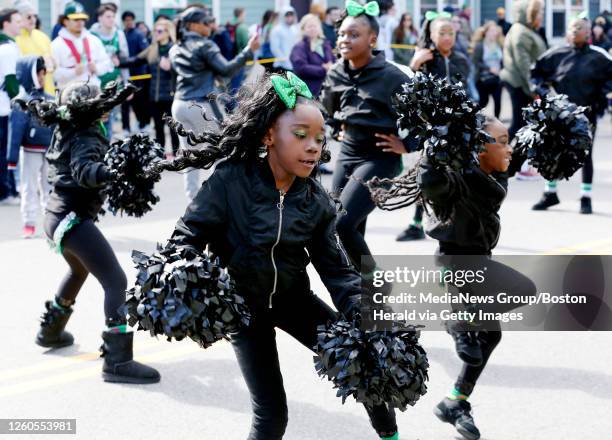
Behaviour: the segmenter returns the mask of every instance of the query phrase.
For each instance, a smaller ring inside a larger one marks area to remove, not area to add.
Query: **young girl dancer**
[[[339,22],[337,46],[343,60],[332,67],[323,86],[321,98],[329,117],[328,123],[338,132],[342,130],[342,143],[333,177],[332,189],[339,197],[346,214],[339,219],[337,226],[339,235],[347,250],[353,264],[367,277],[376,267],[365,238],[366,219],[375,207],[367,188],[361,183],[374,177],[389,178],[397,176],[402,170],[401,154],[407,152],[408,140],[403,141],[398,137],[397,124],[397,115],[392,105],[392,99],[411,74],[410,69],[385,60],[384,52],[375,50],[379,28],[377,20],[378,8],[374,1],[364,6],[349,0]]]
[[[69,271],[60,284],[54,300],[45,302],[46,309],[35,341],[39,346],[57,348],[73,344],[73,336],[64,330],[72,311],[75,300],[89,273],[93,274],[103,287],[105,296],[104,307],[107,329],[102,333],[104,362],[102,375],[105,381],[132,383],[155,383],[161,379],[157,370],[132,360],[133,333],[126,331],[126,316],[118,310],[125,303],[126,277],[110,245],[95,224],[104,200],[101,191],[114,176],[102,162],[109,145],[102,120],[102,113],[94,115],[76,111],[77,115],[58,124],[47,154],[49,165],[49,179],[53,187],[47,205],[44,225],[46,235],[69,265]],[[98,88],[83,82],[73,82],[66,86],[60,97],[60,105],[94,98],[99,92]]]
[[[498,212],[506,195],[507,179],[506,172],[510,162],[512,149],[508,145],[508,130],[496,118],[488,118],[484,129],[495,139],[495,143],[485,144],[486,151],[479,154],[479,167],[460,173],[436,168],[425,158],[421,162],[417,179],[423,195],[433,204],[433,210],[437,217],[429,223],[427,234],[439,241],[439,255],[449,266],[465,264],[465,257],[452,257],[470,255],[477,256],[469,259],[470,266],[481,261],[488,267],[485,283],[472,285],[467,291],[474,294],[506,291],[518,296],[535,294],[535,286],[532,281],[512,268],[490,259],[491,252],[497,243],[500,231],[500,220]],[[475,332],[469,331],[459,331],[449,325],[449,330],[455,341],[458,355],[464,362],[461,372],[451,393],[436,406],[434,413],[440,420],[452,424],[463,437],[470,440],[476,440],[481,436],[471,414],[471,406],[468,399],[491,354],[501,339],[501,328],[498,321],[487,323],[487,330]],[[513,307],[506,308],[494,306],[495,312],[506,312]],[[442,215],[440,209],[450,214]]]
[[[450,18],[450,14],[444,13],[437,14],[430,11],[427,15],[427,19],[423,29],[423,39],[413,57],[410,66],[415,71],[422,71],[438,77],[442,77],[451,82],[461,81],[466,86],[470,70],[469,60],[460,52],[453,50],[456,39],[456,33]],[[425,235],[422,225],[423,215],[423,208],[419,203],[416,207],[412,223],[397,237],[397,241],[407,241],[423,239]]]
[[[361,290],[359,276],[351,264],[336,232],[336,206],[324,188],[310,176],[322,156],[326,156],[324,119],[306,84],[292,73],[263,78],[253,89],[242,88],[238,96],[239,107],[222,124],[221,133],[209,132],[198,135],[185,131],[175,122],[180,134],[188,136],[190,143],[207,145],[202,150],[185,150],[173,161],[160,165],[160,169],[180,170],[189,167],[206,168],[223,158],[177,224],[172,237],[176,244],[190,246],[201,252],[207,246],[228,269],[236,284],[236,289],[244,295],[252,313],[252,325],[232,336],[231,341],[251,396],[253,417],[249,440],[276,440],[282,438],[288,421],[286,397],[276,347],[275,328],[283,329],[312,351],[317,341],[317,327],[337,318],[338,314],[311,292],[306,267],[312,260],[339,311],[349,315],[358,307]],[[367,409],[374,429],[383,438],[398,439],[394,411],[385,405]]]

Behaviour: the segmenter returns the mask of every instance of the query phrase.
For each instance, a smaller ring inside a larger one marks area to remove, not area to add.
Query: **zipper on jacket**
[[[340,239],[338,234],[337,233],[335,234],[337,247],[341,254],[343,256],[347,266],[350,266],[349,260],[347,255],[344,249],[341,244]]]
[[[277,232],[277,236],[276,240],[271,249],[271,259],[274,270],[274,278],[273,287],[272,291],[269,296],[269,308],[272,308],[272,300],[273,296],[276,292],[278,277],[278,272],[276,264],[274,257],[274,251],[280,240],[282,227],[283,210],[284,206],[283,204],[284,200],[285,194],[282,190],[279,190],[279,202],[277,206],[279,213],[279,223]]]

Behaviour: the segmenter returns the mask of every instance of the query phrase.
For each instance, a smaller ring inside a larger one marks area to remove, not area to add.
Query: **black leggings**
[[[374,159],[367,159],[348,156],[341,151],[337,160],[332,180],[332,192],[340,195],[340,200],[346,213],[339,216],[337,223],[337,231],[355,267],[365,273],[373,271],[375,267],[375,263],[365,239],[365,233],[367,217],[375,209],[376,205],[372,200],[368,189],[359,181],[366,181],[376,176],[382,178],[391,178],[397,176],[401,171],[401,157],[393,153]],[[362,257],[364,263],[362,268]]]
[[[250,327],[232,336],[231,341],[240,367],[251,396],[253,414],[251,430],[247,440],[273,440],[282,439],[288,422],[287,401],[280,368],[275,337],[275,327],[281,328],[310,350],[315,346],[317,339],[317,327],[337,318],[337,314],[314,294],[296,294],[289,297],[276,296],[273,309],[264,309],[257,313],[253,312],[253,319]],[[393,435],[397,430],[394,410],[384,405],[370,409],[366,408],[373,428],[380,434]]]
[[[165,135],[164,128],[166,124],[162,118],[166,115],[171,116],[172,101],[159,101],[155,102],[151,101],[151,111],[154,122],[156,140],[161,146],[165,147]],[[170,130],[172,149],[173,154],[177,154],[179,147],[179,139],[177,134],[172,130]]]
[[[493,99],[494,103],[494,114],[497,119],[500,115],[501,109],[501,103],[502,87],[499,82],[492,84],[486,84],[481,82],[477,82],[476,85],[479,95],[479,108],[485,108],[488,104],[490,95]]]
[[[61,282],[56,295],[67,303],[74,302],[89,273],[93,274],[102,286],[105,294],[104,305],[105,317],[108,321],[121,322],[125,320],[125,316],[118,311],[125,301],[127,282],[126,276],[119,263],[110,245],[91,219],[86,219],[68,231],[62,240],[63,248],[62,255],[69,266],[69,270]],[[52,237],[55,230],[64,216],[48,213],[45,217],[45,231],[48,237]]]
[[[486,295],[505,291],[508,295],[525,298],[536,294],[536,286],[529,278],[514,269],[499,262],[481,257],[473,257],[468,265],[473,268],[486,266],[487,274],[484,282],[471,284],[469,292],[474,295]],[[487,330],[479,331],[477,336],[480,344],[483,356],[482,365],[474,366],[464,363],[454,387],[462,394],[470,395],[478,379],[485,368],[491,354],[500,341],[502,336],[501,327],[499,321],[487,322]],[[483,308],[486,312],[503,313],[508,312],[520,306],[516,304],[497,304]]]

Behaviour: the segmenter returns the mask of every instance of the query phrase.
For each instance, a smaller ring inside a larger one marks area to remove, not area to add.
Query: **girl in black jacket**
[[[495,143],[485,144],[486,151],[479,154],[479,167],[459,172],[438,168],[425,159],[420,163],[417,181],[424,197],[432,204],[434,215],[426,233],[439,241],[439,260],[445,266],[473,268],[486,266],[487,274],[485,283],[470,285],[467,291],[475,295],[504,291],[517,296],[535,295],[536,288],[532,281],[512,268],[490,259],[492,249],[496,246],[500,232],[500,221],[498,213],[507,191],[507,178],[505,174],[510,163],[512,149],[508,145],[508,130],[496,118],[487,118],[485,130],[495,139]],[[458,355],[464,363],[460,374],[451,393],[436,406],[434,413],[439,419],[453,425],[464,438],[474,440],[481,436],[471,415],[471,406],[468,399],[491,354],[501,339],[501,328],[498,321],[487,322],[486,330],[477,331],[467,331],[459,323],[446,326],[455,342]],[[494,305],[490,311],[503,313],[513,308]]]
[[[367,189],[361,182],[375,177],[390,178],[397,176],[402,170],[401,155],[407,152],[407,144],[398,137],[397,116],[392,104],[392,99],[412,73],[408,68],[386,61],[383,52],[372,50],[376,45],[378,34],[377,10],[373,9],[370,2],[367,8],[353,6],[345,10],[339,23],[338,42],[337,48],[343,59],[331,68],[322,88],[321,98],[329,117],[328,123],[338,132],[342,131],[342,143],[333,177],[333,192],[337,193],[347,214],[339,219],[337,226],[339,234],[353,263],[368,280],[376,265],[365,239],[366,219],[375,207]]]
[[[47,204],[44,224],[47,237],[58,252],[62,254],[69,266],[69,271],[60,284],[54,301],[47,301],[36,343],[44,347],[60,348],[73,344],[73,336],[64,330],[79,292],[89,273],[93,274],[104,288],[104,308],[107,330],[102,333],[103,345],[103,377],[105,381],[131,383],[155,383],[161,379],[157,370],[132,360],[133,333],[127,331],[125,314],[118,310],[125,303],[126,277],[110,245],[94,223],[104,201],[102,191],[113,175],[102,161],[109,145],[102,119],[103,110],[77,111],[78,103],[95,98],[99,91],[96,87],[83,82],[73,82],[62,91],[59,109],[42,105],[37,108],[38,116],[43,118],[43,122],[58,122],[47,155],[49,166],[49,180],[53,187]],[[128,87],[122,92],[122,99],[117,99],[116,106],[134,90]],[[71,109],[70,102],[77,102]]]
[[[319,161],[330,156],[325,147],[324,120],[305,83],[290,73],[265,77],[252,89],[242,88],[238,96],[239,107],[222,124],[220,133],[208,132],[198,135],[187,131],[175,123],[179,131],[192,145],[205,144],[205,149],[185,150],[175,161],[163,163],[155,172],[161,169],[179,170],[188,167],[208,168],[217,160],[222,159],[177,224],[171,239],[202,252],[207,246],[227,268],[236,284],[236,288],[246,299],[252,314],[251,325],[230,338],[250,393],[254,415],[249,440],[276,440],[282,438],[288,421],[286,400],[276,346],[275,328],[283,329],[312,351],[317,341],[317,327],[337,318],[337,313],[311,292],[306,267],[312,261],[328,290],[337,309],[347,315],[356,310],[361,292],[359,275],[353,267],[336,232],[336,206],[323,187],[310,176]],[[394,412],[385,405],[367,409],[373,426],[383,438],[397,435]]]
[[[466,87],[470,70],[469,60],[461,52],[453,50],[456,40],[456,33],[450,19],[450,14],[444,12],[439,14],[429,11],[427,15],[423,31],[423,38],[410,64],[411,69],[424,72],[440,78],[445,78],[450,82],[456,82],[461,81]],[[425,235],[422,225],[423,215],[423,207],[417,204],[412,223],[397,237],[397,241],[408,241],[424,239]]]

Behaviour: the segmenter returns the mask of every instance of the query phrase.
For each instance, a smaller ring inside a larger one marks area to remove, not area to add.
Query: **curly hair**
[[[50,126],[58,124],[60,130],[73,126],[86,127],[95,123],[113,108],[126,100],[133,93],[139,89],[135,86],[129,83],[122,89],[117,82],[112,81],[100,92],[98,87],[81,81],[73,81],[63,90],[59,98],[59,103],[37,99],[30,100],[26,105],[28,110],[44,125]]]
[[[266,74],[256,83],[251,86],[243,85],[237,95],[238,107],[221,122],[219,131],[209,131],[198,134],[184,128],[182,124],[170,117],[166,117],[166,121],[172,130],[185,139],[189,145],[194,146],[204,144],[203,148],[193,149],[182,149],[177,158],[156,163],[146,172],[151,175],[160,173],[164,170],[177,171],[191,167],[196,168],[208,169],[217,161],[223,159],[239,161],[257,161],[267,152],[262,142],[269,129],[284,112],[288,109],[274,89],[270,80],[270,75]],[[321,105],[316,101],[304,98],[298,96],[297,104],[313,105],[323,112]],[[322,149],[320,162],[328,162],[331,158],[325,142]],[[203,114],[203,119],[208,119],[207,115]]]

